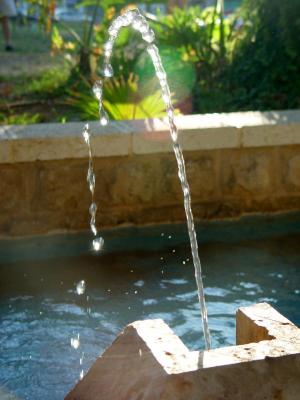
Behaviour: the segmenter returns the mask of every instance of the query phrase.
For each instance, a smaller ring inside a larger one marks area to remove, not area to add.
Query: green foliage
[[[299,45],[300,29],[300,0],[275,0],[271,2],[267,0],[245,0],[241,13],[244,21],[243,36],[236,46],[233,56],[233,60],[229,71],[228,80],[232,94],[231,104],[240,109],[270,109],[291,108],[300,107],[300,49]]]
[[[18,124],[22,125],[33,124],[38,123],[42,121],[41,115],[37,113],[35,114],[26,113],[18,114],[9,114],[9,115],[2,113],[0,113],[0,124],[7,125],[11,125]]]
[[[159,92],[146,96],[142,96],[139,91],[139,86],[136,78],[130,77],[126,80],[123,78],[113,78],[105,83],[104,92],[104,106],[111,119],[118,120],[127,119],[135,119],[156,117],[163,116],[165,111],[165,106],[160,96]],[[84,91],[71,92],[68,104],[70,105],[80,113],[81,117],[85,119],[96,120],[99,116],[98,102],[88,90],[91,87],[87,85]]]
[[[202,9],[198,6],[183,9],[175,8],[172,14],[160,17],[154,27],[156,31],[160,48],[169,48],[170,53],[174,54],[179,53],[182,61],[186,63],[183,67],[187,70],[192,66],[195,78],[190,93],[193,97],[194,112],[210,112],[212,107],[217,109],[213,111],[221,110],[226,100],[226,93],[220,92],[222,80],[229,63],[237,34],[235,27],[236,23],[236,18],[234,15],[229,18],[224,18],[222,2],[216,1],[214,7],[209,7]],[[176,93],[178,98],[185,98],[180,92],[176,86]],[[174,75],[174,80],[169,80],[176,83],[176,75]]]
[[[160,43],[177,48],[181,49],[183,58],[198,62],[212,63],[213,61],[221,56],[224,57],[225,47],[232,32],[232,22],[230,19],[224,20],[222,12],[218,8],[218,2],[214,7],[208,7],[202,10],[199,6],[183,9],[179,8],[175,8],[170,15],[162,16],[159,18],[159,22],[155,28]]]
[[[298,43],[300,35],[300,0],[244,0],[241,8],[233,16],[225,17],[223,11],[223,0],[216,0],[214,6],[206,8],[195,7],[175,8],[170,15],[158,15],[149,21],[156,34],[158,47],[167,73],[174,104],[179,107],[182,101],[193,105],[193,112],[224,112],[240,110],[296,108],[300,106],[300,48]],[[91,83],[100,73],[103,54],[103,45],[107,37],[107,30],[112,20],[126,4],[123,0],[112,1],[84,0],[83,4],[92,6],[94,10],[93,18],[82,24],[52,24],[51,13],[55,4],[52,0],[28,0],[44,9],[41,20],[47,28],[51,25],[52,49],[71,59],[74,67],[69,75],[70,68],[53,69],[29,80],[27,74],[17,88],[13,88],[14,101],[23,96],[38,99],[49,99],[67,104],[67,119],[98,119],[98,105],[90,90]],[[140,35],[130,28],[124,28],[115,44],[112,60],[115,78],[105,82],[105,107],[112,119],[144,118],[163,115],[164,107],[159,95],[155,72]],[[2,116],[0,121],[30,121],[30,115],[25,114]],[[104,13],[100,24],[95,21],[98,13]],[[50,40],[44,35],[42,40],[46,43]],[[59,115],[60,120],[65,120],[65,115]],[[34,113],[32,121],[39,118]],[[8,102],[6,97],[4,101],[5,106]]]

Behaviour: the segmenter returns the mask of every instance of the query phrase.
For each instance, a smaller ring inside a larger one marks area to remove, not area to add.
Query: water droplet
[[[174,120],[174,110],[171,104],[167,109],[166,111],[168,116],[170,120],[174,123],[173,118]]]
[[[112,40],[108,40],[104,45],[104,50],[107,51],[111,51],[113,47],[113,42]]]
[[[95,96],[99,101],[102,99],[103,85],[102,81],[100,80],[99,80],[95,82],[92,89]]]
[[[95,202],[92,202],[89,208],[89,211],[91,215],[94,215],[95,214],[97,210],[97,206]]]
[[[83,363],[84,356],[84,352],[83,351],[79,361],[80,365],[84,364]]]
[[[158,79],[161,81],[166,81],[166,74],[164,70],[158,70],[156,74]]]
[[[84,139],[87,144],[89,144],[90,137],[89,124],[86,124],[84,127],[82,134]]]
[[[176,126],[175,129],[172,129],[171,127],[170,131],[171,137],[174,142],[176,142],[178,139],[178,132]]]
[[[139,292],[136,290],[135,289],[134,294],[137,294]]]
[[[168,87],[167,86],[163,86],[162,89],[162,98],[164,102],[168,105],[172,104],[171,103],[171,95]]]
[[[118,34],[118,28],[114,23],[109,27],[108,32],[111,37],[116,38]]]
[[[113,69],[111,65],[112,64],[106,64],[103,70],[103,73],[105,77],[112,77],[113,75]]]
[[[190,195],[189,189],[186,187],[183,189],[184,196],[187,197]]]
[[[90,223],[90,227],[92,232],[94,235],[95,237],[97,234],[97,229],[96,227],[94,218],[92,218]]]
[[[152,59],[154,63],[159,59],[158,54],[158,49],[156,45],[152,44],[147,46],[147,51]]]
[[[170,235],[169,234],[168,239],[171,239],[173,237]]]
[[[147,22],[145,20],[141,25],[139,30],[142,35],[142,37],[149,32],[149,26]]]
[[[145,20],[140,14],[138,14],[133,18],[132,25],[132,26],[134,29],[139,31],[143,25]]]
[[[93,248],[95,251],[99,251],[103,249],[104,243],[104,239],[101,237],[94,239],[93,242]]]
[[[163,233],[161,233],[162,238],[165,234]]]
[[[78,295],[80,295],[84,294],[84,293],[86,289],[86,284],[84,280],[82,280],[78,282],[76,286],[76,291]]]
[[[115,28],[115,29],[119,30],[123,25],[123,20],[122,16],[118,16],[114,21],[113,24]]]
[[[89,167],[87,175],[87,183],[88,181],[90,191],[93,193],[95,188],[95,175],[93,171],[92,167]]]
[[[139,13],[137,9],[133,9],[135,10],[130,10],[126,11],[126,12],[123,16],[123,24],[129,25]]]
[[[142,34],[142,37],[146,42],[151,43],[155,40],[155,35],[153,30],[151,29],[149,30],[148,30]]]
[[[81,335],[77,334],[77,337],[73,338],[71,338],[70,342],[72,347],[76,350],[77,349],[79,348],[80,344],[80,336]]]
[[[175,253],[176,251],[177,250],[173,249],[172,252]]]
[[[185,265],[187,263],[184,261],[182,261],[182,264]]]
[[[106,112],[102,106],[99,112],[100,116],[99,117],[100,123],[102,126],[106,126],[108,124],[109,120],[109,118]]]

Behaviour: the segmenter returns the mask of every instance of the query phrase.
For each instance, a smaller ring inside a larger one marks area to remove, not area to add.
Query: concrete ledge
[[[249,307],[240,309],[237,314],[237,331],[243,332],[243,338],[259,337],[262,328],[274,339],[202,352],[189,352],[180,340],[162,320],[149,320],[135,322],[127,326],[108,349],[96,361],[86,375],[64,399],[69,400],[184,400],[219,400],[223,399],[240,400],[277,400],[295,400],[299,398],[300,384],[300,330],[265,302]],[[245,319],[252,322],[244,327]]]
[[[180,134],[180,141],[184,150],[188,151],[222,149],[236,149],[244,147],[256,147],[300,144],[300,111],[295,110],[260,113],[252,112],[180,116],[176,118]],[[87,153],[81,134],[84,123],[44,124],[21,126],[0,126],[0,163],[11,163],[41,160],[54,160],[72,158],[85,158]],[[132,154],[170,153],[172,150],[167,121],[163,119],[150,119],[148,120],[126,121],[112,121],[108,126],[103,128],[96,122],[92,122],[91,126],[94,133],[94,153],[96,157],[126,156]]]

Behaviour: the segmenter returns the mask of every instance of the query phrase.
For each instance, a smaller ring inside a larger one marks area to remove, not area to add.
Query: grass
[[[51,41],[49,36],[39,28],[36,22],[29,24],[21,25],[16,21],[11,24],[12,39],[15,50],[13,53],[3,52],[4,45],[2,35],[0,38],[0,59],[6,61],[0,63],[0,124],[21,124],[51,121],[65,121],[70,118],[74,119],[74,116],[70,114],[68,107],[62,104],[62,100],[65,94],[70,72],[70,63],[67,63],[62,56],[55,56],[51,54]]]

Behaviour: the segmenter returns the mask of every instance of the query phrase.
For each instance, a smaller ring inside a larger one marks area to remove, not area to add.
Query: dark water
[[[85,235],[48,237],[18,241],[1,241],[0,249],[0,397],[2,392],[14,394],[19,399],[42,400],[60,400],[69,391],[78,379],[81,369],[86,371],[93,361],[110,343],[126,324],[135,320],[149,318],[163,318],[192,350],[204,348],[194,274],[185,227],[177,225],[141,229],[127,229],[105,232],[106,248],[103,254],[96,256],[89,249],[89,236]],[[239,222],[213,223],[199,227],[200,254],[205,274],[204,284],[208,306],[209,321],[214,347],[235,344],[235,312],[238,307],[264,301],[269,302],[295,323],[300,325],[300,214],[291,214],[286,217],[245,219]],[[82,279],[86,280],[86,293],[80,297],[76,292],[76,283]],[[80,333],[81,346],[76,350],[71,346],[69,341]],[[84,352],[82,365],[78,362]]]

